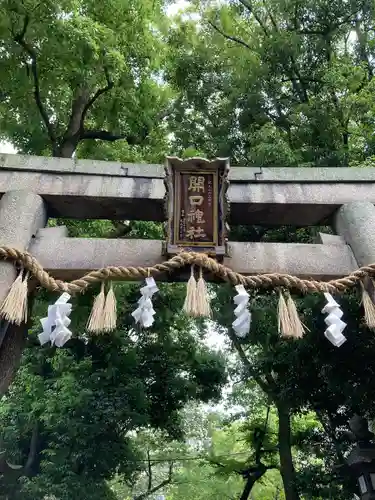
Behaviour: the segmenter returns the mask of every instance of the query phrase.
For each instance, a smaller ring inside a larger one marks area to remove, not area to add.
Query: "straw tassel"
[[[110,332],[116,329],[117,323],[117,306],[116,297],[113,288],[113,284],[111,281],[110,287],[105,299],[104,309],[103,328],[103,332]]]
[[[191,267],[191,275],[187,283],[187,289],[186,296],[183,308],[184,312],[189,316],[196,317],[200,315],[197,309],[197,283],[194,274],[194,264]]]
[[[196,294],[197,316],[209,318],[211,317],[211,313],[210,300],[208,292],[206,283],[203,276],[203,271],[200,267],[200,272],[199,279],[197,285]]]
[[[291,328],[290,332],[290,336],[294,338],[302,338],[305,333],[305,328],[300,319],[296,305],[294,301],[289,292],[287,292],[287,306],[289,317]]]
[[[375,329],[375,305],[365,287],[363,283],[361,283],[362,289],[362,303],[364,310],[365,320],[366,324],[369,329]]]
[[[28,305],[27,307],[28,289],[28,281],[29,275],[28,271],[23,279],[23,270],[21,270],[12,285],[7,295],[0,308],[0,316],[6,320],[17,325],[27,321]]]
[[[282,338],[288,338],[293,337],[292,333],[292,327],[290,318],[287,304],[283,295],[282,291],[280,289],[279,293],[278,314],[278,331]]]
[[[101,290],[97,297],[95,298],[90,316],[87,325],[87,331],[91,333],[102,333],[104,330],[104,308],[105,302],[104,281],[101,284]]]
[[[28,319],[28,282],[30,275],[28,270],[22,282],[22,288],[21,292],[20,303],[22,303],[23,319],[22,321],[26,323]]]

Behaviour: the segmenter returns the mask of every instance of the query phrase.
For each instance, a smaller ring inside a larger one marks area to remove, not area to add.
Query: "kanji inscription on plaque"
[[[167,175],[166,179],[167,193],[168,224],[167,233],[167,253],[175,253],[182,248],[188,248],[194,250],[208,251],[220,255],[225,254],[227,202],[226,198],[227,178],[229,167],[227,160],[218,159],[211,162],[200,158],[194,158],[184,161],[177,158],[167,158]]]

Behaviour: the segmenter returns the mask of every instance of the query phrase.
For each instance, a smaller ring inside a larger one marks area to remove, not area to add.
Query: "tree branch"
[[[279,30],[277,24],[272,14],[268,8],[266,3],[265,0],[262,1],[262,2],[267,13],[270,19],[273,26],[278,33]]]
[[[139,136],[122,134],[114,134],[108,131],[104,130],[84,130],[80,136],[80,140],[98,139],[101,140],[112,142],[119,140],[126,140],[129,145],[137,145],[141,144],[145,140],[148,135],[146,131]]]
[[[150,458],[150,454],[149,450],[147,450],[148,468],[148,486],[147,490],[148,492],[151,491],[152,487],[152,466]]]
[[[10,474],[17,478],[25,476],[31,477],[32,473],[32,469],[34,465],[38,455],[39,431],[39,427],[37,421],[34,425],[30,442],[30,446],[28,455],[27,460],[24,466],[11,464],[6,460],[6,452],[4,451],[0,452],[0,473],[5,474]]]
[[[297,76],[295,78],[285,67],[283,64],[285,71],[289,74],[294,90],[299,97],[300,101],[304,103],[308,102],[308,97],[307,92],[304,86],[295,61],[293,56],[291,54],[290,58],[292,65],[291,71]],[[266,37],[269,37],[269,32],[262,20],[254,11],[252,5],[248,3],[244,0],[238,0],[248,11],[254,15],[254,17],[262,29]],[[207,22],[218,32],[227,39],[237,43],[251,50],[250,45],[235,36],[229,35],[220,29],[220,28],[210,21]],[[278,30],[277,24],[269,10],[267,10],[268,15],[270,16],[271,22],[277,32]],[[300,89],[297,80],[300,80]]]
[[[84,123],[87,113],[100,96],[111,90],[114,86],[114,82],[113,81],[110,77],[109,72],[107,68],[104,68],[104,71],[107,84],[104,88],[99,88],[87,103],[84,108],[81,117],[81,128],[84,129]]]
[[[36,459],[38,454],[39,432],[39,426],[37,421],[33,427],[28,456],[26,463],[24,467],[24,473],[27,477],[28,476],[30,475]]]
[[[238,38],[227,34],[223,31],[216,25],[209,20],[208,19],[208,24],[212,27],[225,38],[228,40],[232,41],[245,47],[250,50],[252,50],[252,48],[247,43],[242,40]]]
[[[119,134],[117,135],[105,130],[84,130],[81,136],[81,140],[96,139],[104,140],[107,141],[112,142],[123,139],[127,139],[127,135]]]
[[[263,380],[256,372],[253,367],[246,355],[243,349],[241,344],[236,336],[230,327],[228,330],[228,334],[244,365],[250,375],[257,383],[266,394],[270,394],[270,389],[269,385],[265,382]]]
[[[77,143],[80,139],[80,136],[82,132],[82,115],[90,97],[90,92],[88,88],[84,86],[81,86],[76,89],[73,96],[71,109],[71,113],[69,119],[68,125],[64,135],[64,139],[67,140],[71,138],[76,137]]]
[[[23,29],[17,34],[13,32],[14,41],[19,44],[30,58],[31,60],[31,70],[33,78],[34,84],[34,98],[43,121],[46,127],[48,135],[51,141],[55,143],[56,139],[55,133],[47,112],[41,98],[40,89],[37,61],[37,55],[35,49],[28,44],[25,40],[25,36],[27,31],[30,20],[29,16],[27,14],[24,19]]]
[[[342,26],[350,22],[354,22],[355,18],[358,14],[362,8],[360,8],[351,12],[346,16],[342,19],[330,25],[325,25],[320,29],[300,29],[296,28],[296,24],[291,28],[287,28],[287,31],[293,31],[297,34],[304,35],[315,35],[325,37],[333,33]]]
[[[256,464],[261,464],[261,460],[264,449],[263,444],[266,436],[268,424],[270,411],[270,405],[267,406],[267,411],[265,420],[261,436],[261,438],[258,443],[255,447],[255,458]]]
[[[270,35],[269,34],[267,29],[265,25],[261,19],[260,16],[257,15],[253,8],[251,4],[248,3],[244,0],[238,0],[254,17],[262,29],[266,36]]]
[[[221,468],[225,468],[227,467],[223,464],[214,460],[210,459],[209,458],[209,463]],[[233,469],[232,471],[240,475],[241,476],[243,476],[243,470]]]
[[[245,486],[243,491],[239,500],[246,500],[250,498],[251,492],[255,484],[267,471],[267,470],[275,468],[274,466],[266,466],[261,463],[255,467],[251,467],[243,472],[248,473],[243,476],[246,480]]]
[[[357,37],[359,49],[359,56],[362,62],[366,63],[367,69],[367,81],[371,81],[374,75],[372,66],[371,65],[370,58],[367,50],[368,46],[367,33],[362,31],[361,26],[361,21],[357,18],[355,22],[355,30]]]
[[[154,487],[152,487],[145,492],[133,498],[135,499],[132,500],[143,500],[145,499],[154,493],[172,482],[173,474],[173,467],[174,463],[170,461],[169,465],[168,478],[162,481],[157,485]]]
[[[97,90],[94,95],[90,98],[90,89],[85,85],[78,86],[74,93],[72,103],[71,112],[68,125],[60,144],[61,149],[58,155],[70,157],[81,140],[88,139],[100,139],[108,141],[113,141],[124,138],[123,136],[115,135],[107,131],[97,130],[85,131],[84,124],[85,118],[89,110],[98,98],[103,94],[113,88],[114,83],[110,78],[108,70],[105,68],[104,70],[107,82],[106,86]]]
[[[308,95],[300,74],[297,67],[297,64],[292,54],[290,58],[292,65],[292,70],[297,77],[296,79],[293,75],[289,75],[293,88],[299,97],[302,102],[308,102]],[[262,29],[265,35],[269,38],[269,33],[266,26],[258,15],[254,11],[253,7],[244,0],[239,0],[241,4],[245,6],[254,16],[254,17]],[[263,4],[270,19],[274,29],[278,34],[279,29],[277,24],[271,12],[268,8],[264,0],[263,0]],[[287,73],[289,72],[283,63],[284,68]],[[299,80],[299,86],[297,80]]]

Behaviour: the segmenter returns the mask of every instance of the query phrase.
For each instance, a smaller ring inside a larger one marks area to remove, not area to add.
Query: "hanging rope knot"
[[[101,281],[114,280],[140,279],[148,275],[153,276],[164,273],[172,272],[188,265],[196,265],[222,279],[235,285],[240,284],[252,288],[267,288],[273,286],[282,286],[288,289],[294,289],[303,293],[307,291],[316,292],[342,292],[359,284],[366,276],[375,277],[375,264],[368,265],[355,271],[348,276],[327,282],[302,279],[290,275],[277,273],[249,276],[245,276],[232,270],[204,253],[182,251],[167,261],[147,268],[139,267],[108,267],[92,271],[81,278],[70,282],[65,282],[54,278],[48,274],[34,257],[26,251],[19,250],[12,247],[0,246],[0,258],[12,260],[14,264],[19,261],[23,268],[28,271],[43,287],[51,291],[59,291],[74,294],[83,292],[90,286]]]

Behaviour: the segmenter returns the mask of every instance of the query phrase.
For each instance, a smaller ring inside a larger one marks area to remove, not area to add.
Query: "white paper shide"
[[[234,298],[234,302],[237,307],[235,308],[234,313],[236,320],[232,324],[233,329],[238,338],[243,338],[247,336],[250,330],[251,320],[251,314],[248,309],[249,299],[249,295],[243,285],[234,286],[238,294]]]
[[[154,316],[156,313],[153,308],[152,299],[151,301],[153,295],[158,292],[158,288],[155,281],[151,276],[146,279],[146,285],[141,288],[141,297],[138,301],[138,306],[136,310],[132,314],[132,315],[136,323],[140,324],[141,327],[146,328],[151,327],[154,322]]]
[[[68,293],[63,293],[56,302],[48,307],[48,316],[40,320],[42,325],[43,331],[38,337],[41,345],[51,342],[51,345],[56,345],[57,347],[61,347],[72,337],[72,333],[68,328],[71,322],[69,316],[72,310],[72,304],[68,303],[71,297]]]
[[[327,328],[325,332],[325,336],[331,343],[337,347],[340,347],[347,339],[342,333],[346,327],[346,323],[341,320],[343,313],[339,305],[329,293],[324,293],[327,303],[323,309],[321,313],[329,315],[325,318],[325,321]]]

